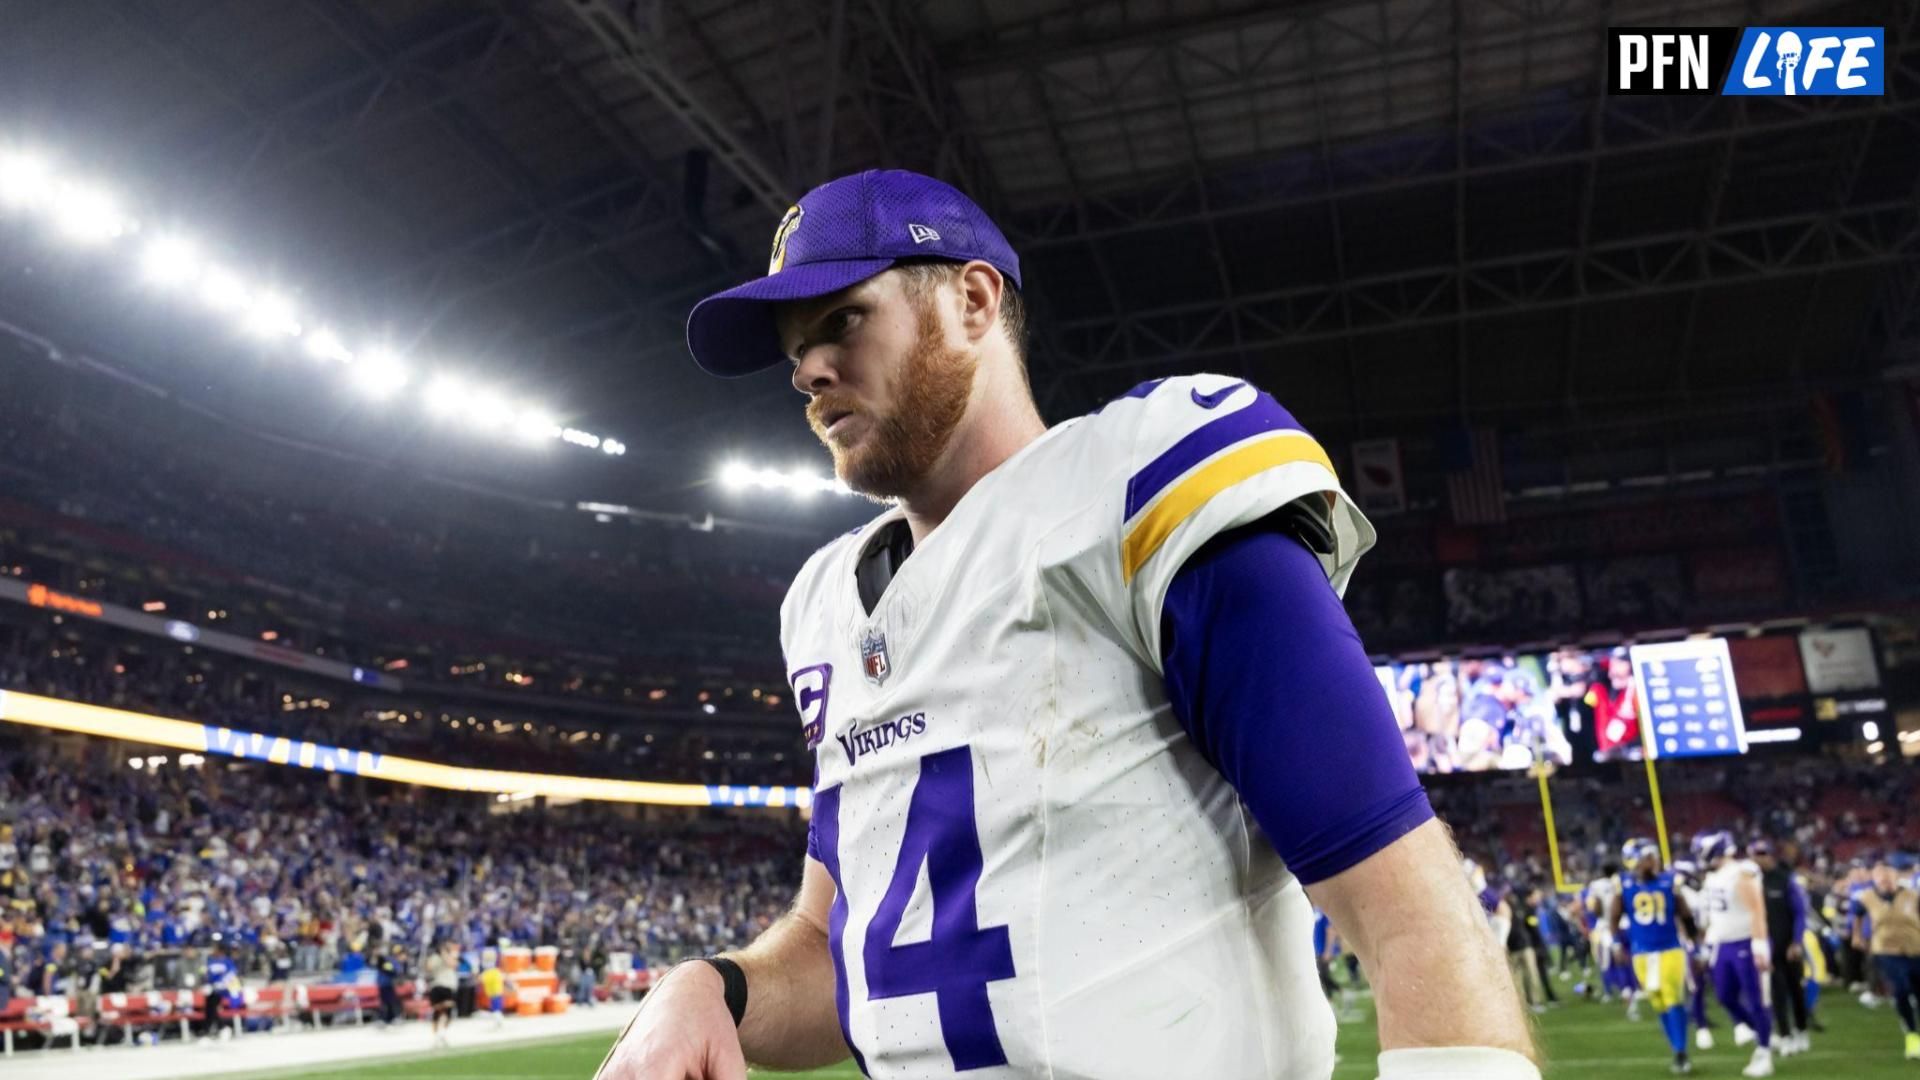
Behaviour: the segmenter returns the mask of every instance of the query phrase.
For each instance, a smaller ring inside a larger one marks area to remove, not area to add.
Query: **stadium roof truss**
[[[42,10],[16,39],[23,49],[77,48],[95,7],[148,54],[123,63],[169,68],[179,107],[137,126],[134,148],[171,163],[176,177],[217,177],[221,199],[330,210],[281,219],[288,231],[351,220],[327,236],[359,304],[394,319],[403,310],[415,335],[513,356],[521,370],[563,372],[579,395],[670,432],[737,398],[680,364],[681,318],[699,294],[755,274],[771,222],[807,187],[857,167],[902,166],[938,173],[970,191],[1001,221],[1024,256],[1035,325],[1034,379],[1050,416],[1072,415],[1142,379],[1196,364],[1260,378],[1337,435],[1454,416],[1579,418],[1633,404],[1684,422],[1687,411],[1871,381],[1888,353],[1911,358],[1920,234],[1918,4],[1368,0],[1278,4],[1259,0],[427,0],[303,0],[292,6],[79,1]],[[1617,97],[1603,93],[1605,26],[1798,21],[1886,24],[1888,93],[1882,99]]]

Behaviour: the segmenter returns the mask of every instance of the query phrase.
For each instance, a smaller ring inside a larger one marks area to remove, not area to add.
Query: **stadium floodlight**
[[[55,188],[51,204],[54,221],[61,234],[71,240],[86,244],[100,243],[125,233],[129,224],[112,196],[102,188],[89,183],[67,183]]]
[[[449,374],[442,374],[435,377],[427,386],[425,404],[428,414],[437,419],[450,419],[457,416],[468,407],[470,393],[465,383],[456,376]]]
[[[1862,736],[1870,742],[1879,741],[1881,736],[1880,728],[1877,722],[1872,720],[1868,720],[1862,723]]]
[[[0,204],[12,208],[28,208],[39,204],[51,193],[53,185],[52,170],[44,159],[31,153],[16,151],[0,154]]]
[[[826,493],[848,495],[853,491],[836,477],[822,477],[802,467],[797,467],[789,470],[759,469],[733,461],[722,467],[720,478],[721,485],[729,491],[743,491],[749,488],[785,492],[797,498],[805,499],[817,494]]]
[[[134,261],[136,274],[147,284],[197,298],[208,310],[229,315],[249,335],[269,340],[285,337],[303,339],[308,356],[349,366],[349,383],[374,399],[390,398],[412,382],[407,366],[389,351],[351,349],[336,329],[304,323],[289,297],[259,288],[236,272],[212,261],[186,237],[168,232],[143,245]],[[17,142],[0,142],[0,209],[44,214],[52,230],[74,242],[100,247],[117,237],[140,231],[140,224],[106,184],[58,170],[51,158]],[[474,429],[535,446],[554,438],[610,456],[624,456],[629,447],[617,439],[559,426],[545,406],[516,406],[498,394],[477,395],[448,375],[423,392],[428,413],[440,419],[472,417]]]
[[[818,477],[801,467],[795,467],[787,476],[785,487],[792,495],[803,500],[809,499],[820,492]]]
[[[523,407],[513,421],[513,430],[516,437],[525,442],[536,445],[558,437],[560,429],[548,411],[536,404]]]
[[[303,330],[294,307],[289,299],[277,293],[264,292],[255,296],[243,315],[243,328],[250,334],[263,337],[289,336],[298,337]]]
[[[305,339],[306,352],[315,359],[350,364],[354,358],[353,353],[347,349],[331,329],[323,327],[307,335]]]
[[[385,400],[407,384],[411,375],[397,355],[385,348],[376,348],[362,355],[352,366],[352,383],[364,394],[376,400]]]
[[[493,431],[509,426],[513,418],[512,410],[502,395],[489,390],[482,390],[471,395],[469,402],[469,414],[475,425],[483,431]]]
[[[177,236],[157,237],[146,245],[141,259],[142,277],[150,283],[165,288],[179,287],[193,283],[200,277],[204,265],[195,246],[189,241]]]
[[[205,269],[201,277],[199,295],[205,304],[217,311],[226,311],[242,309],[251,303],[251,293],[236,275],[218,266],[212,266]]]

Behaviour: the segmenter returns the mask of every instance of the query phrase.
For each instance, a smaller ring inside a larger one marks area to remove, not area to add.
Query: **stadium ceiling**
[[[0,100],[10,121],[144,183],[168,211],[268,245],[271,259],[361,317],[583,409],[643,455],[706,449],[716,429],[768,423],[804,436],[783,371],[728,385],[695,373],[680,342],[685,311],[700,294],[760,272],[773,222],[800,193],[829,176],[876,165],[929,170],[971,191],[1002,223],[1023,255],[1037,323],[1034,381],[1050,418],[1070,416],[1143,379],[1195,367],[1242,373],[1271,388],[1324,435],[1386,434],[1451,418],[1578,427],[1636,411],[1688,428],[1702,416],[1753,411],[1823,388],[1869,386],[1890,356],[1909,355],[1920,294],[1919,3],[1553,2],[1549,0],[920,0],[198,0],[44,0],[11,7],[0,43]],[[1889,65],[1884,99],[1610,97],[1603,90],[1605,26],[1781,23],[1885,24]]]

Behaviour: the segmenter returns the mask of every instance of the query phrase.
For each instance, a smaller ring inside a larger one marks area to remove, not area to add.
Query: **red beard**
[[[854,490],[877,499],[904,496],[917,487],[945,451],[965,413],[973,383],[975,364],[964,350],[946,345],[937,316],[928,304],[920,308],[916,343],[901,366],[896,403],[884,414],[861,411],[856,402],[825,395],[815,397],[806,407],[809,425],[833,455],[836,476]],[[833,413],[852,410],[871,428],[847,447],[828,439],[825,418]]]

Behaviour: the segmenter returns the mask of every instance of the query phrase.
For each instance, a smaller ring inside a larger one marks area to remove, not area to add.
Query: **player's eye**
[[[822,324],[821,335],[823,340],[837,342],[846,336],[856,324],[860,315],[859,308],[849,306],[838,309],[829,314]]]

